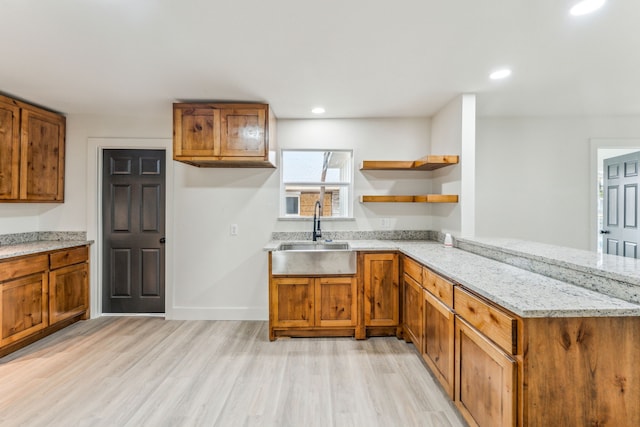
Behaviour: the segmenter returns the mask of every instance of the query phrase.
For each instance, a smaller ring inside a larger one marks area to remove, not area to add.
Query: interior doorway
[[[640,139],[593,139],[590,141],[591,145],[591,162],[592,190],[592,205],[594,208],[591,220],[593,233],[591,248],[599,253],[608,253],[605,246],[607,226],[606,209],[609,199],[605,200],[605,194],[607,190],[604,183],[605,173],[604,165],[606,160],[617,157],[640,151]],[[619,213],[624,215],[624,204]],[[620,201],[624,203],[624,199]]]
[[[602,200],[602,225],[600,229],[602,252],[606,254],[615,255],[633,258],[639,258],[638,246],[640,242],[640,231],[638,221],[638,206],[639,202],[638,193],[640,186],[640,150],[629,153],[603,159]]]
[[[103,153],[102,178],[102,313],[165,313],[165,231],[166,159],[164,150],[128,149],[104,149]]]

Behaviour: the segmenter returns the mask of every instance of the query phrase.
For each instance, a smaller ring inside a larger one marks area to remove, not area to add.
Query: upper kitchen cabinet
[[[174,117],[174,160],[200,167],[275,167],[275,117],[267,104],[244,103],[174,103],[173,107]]]
[[[0,95],[0,202],[64,202],[64,177],[66,120],[64,116]]]

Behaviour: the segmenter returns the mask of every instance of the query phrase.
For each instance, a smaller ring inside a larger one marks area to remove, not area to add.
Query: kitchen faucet
[[[320,219],[322,212],[322,206],[319,200],[315,203],[314,209],[313,226],[313,236],[312,238],[314,242],[317,241],[318,238],[322,237],[321,229],[320,224]],[[317,211],[317,216],[316,214]]]

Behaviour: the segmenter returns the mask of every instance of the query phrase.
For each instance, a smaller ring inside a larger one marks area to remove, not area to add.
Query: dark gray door
[[[103,313],[163,313],[165,309],[165,282],[164,278],[165,264],[164,238],[165,228],[165,150],[133,150],[103,150],[103,184],[102,199],[103,239]]]
[[[638,245],[640,241],[640,232],[638,226],[638,190],[640,182],[639,171],[640,151],[604,160],[603,177],[603,228],[601,232],[603,236],[603,253],[638,258]]]

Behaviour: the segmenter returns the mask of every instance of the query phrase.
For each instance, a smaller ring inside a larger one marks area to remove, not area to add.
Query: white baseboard
[[[167,311],[165,316],[167,320],[257,320],[264,321],[268,320],[268,308],[264,307],[214,307],[210,308],[194,307],[174,307]]]

